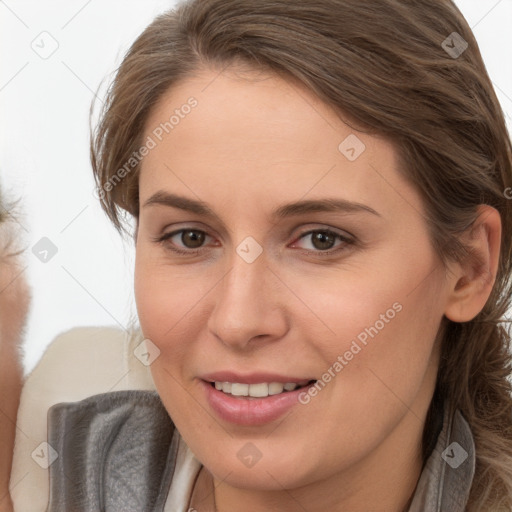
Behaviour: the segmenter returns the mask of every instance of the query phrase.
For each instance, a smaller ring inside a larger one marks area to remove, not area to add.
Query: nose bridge
[[[239,250],[247,247],[241,243],[239,248],[230,261],[231,267],[216,288],[215,303],[209,319],[209,327],[212,333],[224,343],[240,347],[244,346],[257,336],[261,338],[265,336],[269,339],[282,336],[286,328],[286,323],[282,306],[279,301],[278,287],[266,260],[263,254],[252,260],[244,258],[244,252],[240,255]]]
[[[231,269],[225,277],[221,286],[222,294],[231,303],[230,297],[234,300],[235,304],[243,305],[244,301],[252,304],[257,307],[258,294],[265,290],[265,274],[268,270],[265,264],[262,260],[250,264],[244,261],[238,256],[233,258]],[[233,307],[234,303],[229,305]]]

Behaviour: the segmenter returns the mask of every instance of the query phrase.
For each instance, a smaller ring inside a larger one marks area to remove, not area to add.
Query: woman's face
[[[434,387],[438,358],[435,338],[448,298],[448,278],[430,244],[420,195],[400,176],[395,148],[386,140],[353,130],[307,90],[276,77],[205,70],[168,91],[150,115],[143,138],[149,149],[141,165],[136,267],[136,300],[143,334],[161,351],[151,367],[158,393],[187,444],[214,476],[232,486],[259,489],[294,488],[344,474],[356,481],[366,469],[400,461],[403,452],[418,463],[423,424]],[[285,382],[305,386],[291,391],[282,388]]]

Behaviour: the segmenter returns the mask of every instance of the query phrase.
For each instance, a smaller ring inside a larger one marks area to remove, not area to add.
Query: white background
[[[136,317],[133,296],[133,250],[129,242],[124,243],[109,223],[92,193],[93,183],[88,151],[89,107],[99,85],[119,64],[128,47],[155,15],[174,5],[172,0],[59,0],[0,0],[0,110],[1,114],[0,171],[3,188],[13,197],[22,199],[25,214],[21,221],[27,251],[25,272],[34,292],[26,339],[25,368],[32,368],[49,342],[58,334],[72,327],[90,325],[118,325],[124,327]],[[458,0],[457,4],[474,30],[490,75],[512,131],[512,0]],[[30,250],[43,237],[49,238],[59,251],[44,264]],[[31,47],[41,43],[43,37],[46,50],[59,46],[50,57],[43,59]]]

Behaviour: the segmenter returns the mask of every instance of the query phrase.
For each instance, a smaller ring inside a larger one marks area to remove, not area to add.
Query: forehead
[[[199,74],[176,85],[166,92],[151,112],[145,127],[144,139],[151,137],[156,145],[144,159],[141,166],[140,191],[141,199],[159,188],[169,188],[203,198],[214,197],[226,204],[233,204],[235,190],[237,200],[242,204],[259,200],[260,205],[284,197],[296,200],[305,196],[311,199],[333,194],[350,200],[367,201],[390,207],[399,199],[398,189],[407,194],[416,194],[397,173],[397,156],[393,144],[381,138],[358,132],[341,120],[336,113],[305,88],[274,75],[246,72],[204,70]]]

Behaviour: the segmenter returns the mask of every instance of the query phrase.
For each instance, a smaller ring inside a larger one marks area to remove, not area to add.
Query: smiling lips
[[[298,397],[306,388],[314,383],[316,379],[305,379],[266,374],[254,374],[247,376],[236,375],[230,372],[223,372],[202,377],[202,383],[208,403],[217,416],[228,422],[240,425],[249,426],[263,425],[277,419],[293,407],[299,404]]]

